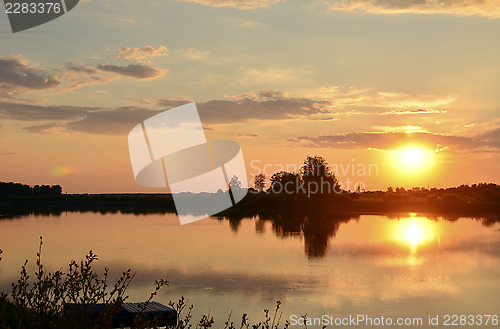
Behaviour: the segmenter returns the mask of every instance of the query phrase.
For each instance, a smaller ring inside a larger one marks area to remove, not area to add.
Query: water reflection
[[[436,222],[424,217],[418,217],[414,214],[411,214],[410,217],[399,219],[395,225],[394,232],[394,236],[395,240],[404,245],[408,246],[411,257],[411,261],[408,263],[414,264],[418,264],[417,257],[419,248],[430,244],[439,241],[439,234]]]
[[[304,253],[310,259],[325,257],[330,245],[335,242],[335,238],[341,226],[352,221],[358,223],[362,215],[312,215],[304,216],[281,215],[269,216],[257,216],[252,218],[234,217],[219,217],[218,221],[227,221],[232,231],[236,234],[244,221],[252,220],[255,224],[255,233],[260,234],[265,234],[266,224],[270,224],[275,236],[282,239],[297,237],[303,238],[304,244]],[[391,217],[389,222],[379,223],[378,228],[373,232],[378,244],[390,244],[392,249],[398,250],[402,247],[407,248],[409,254],[414,256],[409,263],[416,264],[421,262],[416,260],[420,250],[435,250],[440,244],[442,222],[455,222],[460,218],[427,217],[417,216],[414,212],[405,215]],[[490,227],[500,222],[499,218],[479,218],[474,220],[479,221],[483,226]],[[353,241],[358,240],[353,236]]]
[[[255,229],[256,233],[263,234],[266,223],[271,223],[273,232],[277,237],[282,238],[301,236],[304,240],[304,251],[308,258],[320,258],[324,256],[328,248],[329,242],[336,234],[343,223],[347,223],[352,220],[358,221],[361,216],[339,215],[310,215],[306,216],[276,215],[266,217],[260,216],[252,218],[255,220]],[[244,218],[238,217],[222,217],[218,220],[227,220],[232,231],[237,233]]]
[[[111,272],[119,275],[123,269],[131,268],[138,274],[130,288],[131,301],[139,301],[149,296],[154,280],[166,277],[171,285],[158,296],[158,301],[165,303],[184,295],[195,305],[196,315],[210,311],[220,322],[215,327],[222,327],[229,311],[236,315],[246,312],[254,319],[278,299],[284,302],[285,318],[290,314],[365,314],[377,316],[427,316],[431,314],[497,314],[500,291],[500,223],[485,219],[457,218],[451,220],[407,214],[396,216],[307,215],[209,219],[185,226],[179,226],[177,218],[171,214],[151,214],[144,216],[117,214],[63,213],[59,216],[28,216],[17,219],[0,221],[0,248],[4,250],[3,259],[0,263],[0,285],[4,292],[17,277],[24,258],[32,260],[37,248],[38,236],[44,235],[44,260],[49,270],[64,268],[70,259],[83,257],[90,248],[100,256],[100,265],[111,267]]]

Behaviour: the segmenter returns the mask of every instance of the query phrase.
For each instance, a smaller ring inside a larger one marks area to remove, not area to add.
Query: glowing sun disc
[[[422,229],[417,224],[413,222],[406,229],[404,233],[405,237],[410,244],[412,245],[416,245],[422,240],[423,234]]]
[[[405,164],[414,166],[423,163],[425,159],[425,151],[421,149],[406,149],[401,151],[400,155],[401,159]]]

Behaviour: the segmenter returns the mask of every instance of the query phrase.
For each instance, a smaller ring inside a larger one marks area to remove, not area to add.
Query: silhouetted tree
[[[233,176],[229,182],[229,188],[232,190],[241,190],[241,183],[236,175],[234,176]]]
[[[299,193],[301,190],[302,180],[299,174],[281,171],[274,174],[271,178],[271,190],[276,193],[280,193],[295,194]]]
[[[305,160],[303,165],[301,168],[301,173],[304,184],[304,188],[308,193],[317,194],[325,194],[334,192],[337,188],[338,181],[334,173],[331,172],[327,162],[323,157],[319,156],[308,156]]]
[[[9,183],[0,182],[0,195],[17,196],[42,195],[58,195],[62,194],[62,187],[59,185],[55,185],[51,186],[47,185],[36,185],[32,187],[31,186],[18,183],[9,182]]]
[[[263,191],[265,189],[266,183],[266,175],[262,173],[261,173],[254,176],[254,181],[255,189],[259,191]]]
[[[59,185],[52,185],[50,188],[50,194],[53,195],[61,195],[62,193],[62,187]]]

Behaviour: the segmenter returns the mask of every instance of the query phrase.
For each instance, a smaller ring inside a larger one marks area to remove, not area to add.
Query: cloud
[[[66,63],[63,68],[64,72],[62,76],[61,91],[68,91],[85,86],[90,85],[106,82],[117,78],[117,75],[113,74],[113,75],[103,72],[94,67],[88,65],[84,63],[80,62],[81,63]]]
[[[155,47],[147,46],[143,48],[138,48],[120,47],[115,57],[125,60],[129,61],[148,62],[151,58],[159,56],[168,56],[168,49],[164,46],[159,46]]]
[[[304,99],[288,99],[284,99],[257,101],[250,99],[245,99],[240,101],[222,100],[213,100],[202,103],[198,105],[200,116],[203,122],[212,123],[224,123],[239,122],[251,120],[271,120],[288,119],[300,117],[305,117],[327,112],[327,102]]]
[[[258,137],[261,135],[255,134],[251,134],[241,133],[243,134],[239,134],[238,137]]]
[[[398,132],[364,132],[360,133],[350,133],[339,135],[307,136],[297,137],[288,141],[302,145],[300,146],[313,147],[338,148],[341,149],[370,149],[393,150],[409,145],[418,145],[427,149],[438,150],[448,147],[462,149],[472,149],[484,146],[499,147],[491,143],[484,142],[481,135],[476,138],[446,135],[423,132],[408,133]]]
[[[152,79],[160,77],[164,75],[168,71],[149,66],[140,64],[131,64],[127,66],[113,65],[106,64],[104,65],[98,64],[97,68],[102,71],[115,73],[121,75],[137,79]]]
[[[59,91],[69,91],[83,86],[106,82],[124,76],[134,78],[139,80],[156,78],[164,75],[168,71],[143,64],[132,64],[125,66],[107,64],[103,65],[100,64],[95,67],[82,62],[75,63],[69,62],[53,72],[29,66],[29,61],[19,57],[6,58],[0,59],[0,96],[11,98],[16,95],[32,91],[51,89]],[[159,51],[155,48],[152,53],[156,54]],[[146,47],[140,51],[150,48]]]
[[[327,0],[327,4],[329,5],[331,10],[358,12],[366,12],[376,14],[397,14],[401,13],[424,14],[450,14],[464,16],[478,15],[493,18],[500,18],[500,7],[497,0]]]
[[[39,90],[52,88],[58,86],[60,82],[55,74],[50,73],[44,70],[31,67],[28,65],[28,61],[18,58],[5,58],[0,60],[0,95],[11,96],[30,90]]]
[[[327,111],[328,103],[306,99],[285,98],[281,93],[271,91],[235,100],[213,100],[197,103],[201,121],[205,124],[214,124],[240,122],[250,120],[274,120],[308,116]],[[154,110],[143,107],[128,106],[115,109],[107,109],[89,112],[81,119],[69,123],[65,126],[71,130],[90,133],[120,135],[127,134],[137,123],[165,110],[163,109]],[[187,99],[161,99],[156,104],[170,108],[193,102]],[[278,96],[270,98],[273,93]]]
[[[69,62],[71,63],[66,63],[64,67],[66,71],[71,71],[79,73],[83,73],[89,75],[98,74],[99,72],[96,68],[92,67],[80,62],[81,63],[73,63]]]
[[[330,103],[327,101],[302,98],[287,97],[279,91],[274,90],[255,92],[230,97],[233,99],[212,100],[196,103],[198,108],[201,120],[205,123],[218,124],[225,123],[242,122],[250,120],[271,120],[288,119],[300,117],[307,117],[319,114],[329,113],[329,108]],[[182,105],[191,102],[190,100],[178,99],[163,99],[158,101],[159,105],[167,107],[173,107]]]
[[[40,121],[50,121],[73,120],[80,118],[99,109],[99,108],[90,107],[68,106],[45,106],[26,104],[4,102],[0,102],[0,117],[4,119],[33,122]]]
[[[443,114],[448,112],[446,110],[426,109],[417,109],[415,110],[392,110],[380,113],[378,114],[381,115],[406,115],[425,114]]]
[[[496,129],[483,133],[481,136],[482,141],[487,144],[500,149],[500,128],[496,128]]]
[[[49,133],[49,132],[51,129],[60,127],[64,124],[60,123],[48,123],[50,124],[46,124],[30,126],[23,128],[24,129],[31,133]]]
[[[193,100],[180,98],[181,99],[162,99],[157,101],[156,104],[163,107],[176,107],[193,102]]]
[[[104,65],[99,64],[95,67],[89,65],[81,62],[79,63],[66,63],[63,68],[64,73],[62,76],[62,90],[66,91],[71,90],[85,86],[109,81],[117,79],[120,76],[124,76],[141,80],[148,79],[153,79],[164,75],[167,70],[163,70],[143,64],[131,64],[127,66],[113,65],[108,64]]]
[[[381,116],[391,115],[398,119],[397,127],[400,127],[400,115],[442,115],[445,110],[422,109],[392,110],[380,105],[373,107],[373,111],[350,105],[359,97],[359,93],[335,93],[330,97],[297,97],[286,94],[278,90],[273,89],[228,96],[222,99],[216,99],[197,103],[201,120],[205,125],[242,123],[254,120],[341,120],[343,115],[350,115],[352,108],[361,109],[360,115],[377,115]],[[25,104],[0,101],[0,118],[22,121],[40,122],[44,125],[34,125],[24,128],[31,132],[46,132],[53,128],[58,127],[73,131],[97,134],[125,135],[138,123],[166,109],[183,105],[195,101],[187,98],[173,98],[156,100],[135,100],[137,105],[112,108],[100,108],[77,106],[43,106],[36,104]],[[387,140],[397,140],[407,132],[412,132],[414,136],[421,136],[414,133],[430,133],[416,123],[409,124],[400,128],[391,129],[391,124],[384,123],[380,132],[362,133],[351,135],[301,137],[291,140],[302,145],[351,148],[384,148],[388,144],[381,140],[384,135]],[[78,72],[88,78],[99,78],[100,69],[79,63],[66,65],[67,72]],[[452,144],[467,144],[458,137],[455,141],[448,136],[435,135],[429,147],[437,148]],[[485,136],[481,145],[491,145],[500,138],[492,132],[490,137]],[[243,134],[239,137],[258,137],[251,134]],[[400,96],[395,96],[397,104],[403,101]],[[48,125],[61,122],[60,126]],[[383,134],[393,133],[392,138]],[[434,99],[424,101],[434,103]],[[367,102],[363,95],[363,102]]]
[[[50,122],[39,125],[34,125],[23,128],[32,133],[47,133],[50,129],[57,128],[63,128],[73,131],[109,135],[125,135],[138,123],[164,110],[154,110],[138,107],[122,107],[111,109],[93,107],[63,106],[45,106],[26,104],[0,102],[0,118],[4,119],[28,122]]]
[[[240,9],[253,9],[267,7],[276,4],[280,2],[284,2],[286,0],[181,0],[187,2],[193,2],[211,6],[216,7],[234,7]]]
[[[333,100],[329,101],[315,98],[297,97],[290,97],[278,90],[273,89],[231,96],[224,99],[211,100],[197,103],[201,120],[205,124],[225,124],[255,120],[281,120],[302,118],[317,119],[338,119],[331,109]],[[101,109],[89,112],[80,118],[67,124],[66,128],[71,130],[99,134],[111,134],[116,135],[127,134],[134,125],[160,112],[166,108],[174,108],[194,101],[186,98],[173,98],[171,99],[162,99],[155,101],[146,100],[141,101],[139,106],[122,107],[114,109]],[[376,115],[387,115],[391,114],[398,115],[435,114],[443,112],[432,110],[390,110],[377,108]],[[324,144],[326,141],[314,140],[306,140],[310,137],[300,137],[300,143],[307,143]],[[242,134],[241,137],[257,137],[250,134]],[[364,143],[361,147],[365,147]]]
[[[95,111],[86,114],[83,118],[67,123],[65,128],[74,131],[97,134],[110,135],[127,135],[134,126],[148,118],[163,111],[161,110],[151,110],[139,107],[120,107],[120,108]]]
[[[44,89],[51,88],[58,85],[59,82],[54,76],[43,70],[30,67],[27,65],[27,61],[14,58],[0,59],[0,83],[10,85],[24,87],[30,89]]]
[[[36,122],[51,121],[40,125],[33,125],[25,128],[28,132],[39,133],[45,133],[53,128],[60,127],[68,130],[95,134],[118,135],[126,135],[138,123],[169,108],[176,107],[193,101],[188,99],[161,99],[152,104],[148,101],[142,103],[150,106],[125,106],[111,109],[77,106],[41,106],[41,105],[0,102],[0,118],[19,121]],[[270,90],[257,93],[240,95],[228,100],[213,100],[197,103],[201,119],[204,124],[218,124],[240,122],[251,120],[275,120],[307,117],[328,112],[329,102],[304,98],[290,98],[275,90]],[[257,135],[243,133],[242,137],[257,137]],[[87,68],[76,67],[77,70],[87,71]]]

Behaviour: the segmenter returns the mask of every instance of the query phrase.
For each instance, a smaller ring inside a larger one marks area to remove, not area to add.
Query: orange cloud
[[[420,14],[449,14],[463,16],[479,15],[491,18],[500,18],[500,7],[497,0],[396,0],[328,0],[326,4],[329,4],[331,10],[357,12],[366,12],[376,14],[399,14],[403,13]]]
[[[184,1],[194,2],[215,7],[234,7],[240,9],[251,9],[267,7],[274,4],[286,1],[284,0],[181,0]]]
[[[120,47],[118,51],[116,56],[121,59],[129,61],[148,62],[152,57],[163,56],[168,56],[168,49],[164,46],[153,47],[151,46],[147,46],[143,48],[138,48]]]
[[[391,150],[398,149],[407,144],[418,145],[430,149],[438,151],[447,148],[451,148],[457,150],[482,150],[484,151],[500,149],[500,127],[491,131],[472,137],[459,136],[439,134],[427,132],[416,132],[412,133],[400,132],[372,132],[350,133],[339,135],[305,136],[289,139],[288,141],[303,147],[327,147],[341,149],[370,149]]]

